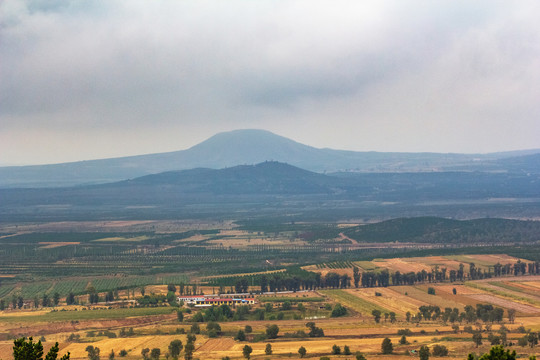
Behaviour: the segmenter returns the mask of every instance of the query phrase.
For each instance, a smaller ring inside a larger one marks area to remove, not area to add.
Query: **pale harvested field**
[[[403,295],[407,293],[409,297],[421,301],[425,302],[428,304],[438,306],[442,309],[448,307],[453,308],[457,308],[461,310],[464,308],[463,304],[456,301],[450,299],[446,299],[440,296],[427,294],[427,285],[424,290],[421,286],[416,287],[414,286],[396,286],[391,288]]]
[[[168,293],[168,289],[167,286],[169,285],[150,285],[145,287],[145,294],[152,294],[161,295],[165,295]]]
[[[419,257],[386,259],[376,259],[370,262],[376,266],[387,269],[393,272],[398,271],[402,273],[412,272],[418,272],[424,270],[429,271],[437,265],[439,269],[446,268],[447,271],[459,269],[460,264],[463,264],[467,270],[470,263],[475,263],[476,266],[484,269],[492,266],[497,263],[505,264],[509,263],[513,264],[518,261],[518,258],[502,254],[489,255],[464,255],[442,256]]]
[[[474,263],[477,268],[487,269],[487,268],[491,267],[497,263],[499,263],[503,265],[509,263],[513,264],[520,259],[514,257],[503,254],[488,254],[486,255],[457,255],[445,256],[449,259],[452,259],[461,262],[465,265],[465,269],[469,269],[469,263]]]
[[[154,335],[152,336],[142,336],[130,338],[117,338],[100,340],[92,344],[100,348],[102,356],[106,357],[113,349],[117,354],[120,350],[124,349],[128,351],[128,356],[136,355],[139,359],[141,356],[141,350],[145,348],[160,348],[163,355],[168,351],[168,346],[172,340],[180,339],[185,345],[186,341],[186,335]],[[88,343],[72,343],[60,348],[62,353],[70,351],[71,355],[71,359],[76,360],[88,359],[85,349],[88,345]],[[201,335],[197,335],[196,345],[198,347],[206,342],[206,338]]]
[[[199,356],[204,355],[218,351],[220,352],[230,350],[237,342],[228,336],[227,338],[220,338],[210,339],[198,349],[197,348],[197,353]]]
[[[446,299],[452,300],[462,304],[463,306],[470,305],[474,307],[479,302],[467,295],[488,294],[488,293],[480,289],[471,288],[464,285],[439,285],[435,287],[437,295]],[[453,293],[453,288],[455,288],[457,292],[456,296]]]
[[[489,303],[494,305],[509,309],[514,309],[520,313],[531,314],[540,314],[540,309],[532,306],[523,304],[513,301],[501,298],[493,295],[487,294],[475,294],[471,295],[466,295],[472,298],[481,302]]]
[[[429,256],[431,257],[419,258],[414,258],[418,261],[430,265],[430,267],[435,267],[437,264],[439,267],[439,269],[446,268],[447,270],[447,275],[450,270],[458,270],[461,263],[455,260],[442,256]]]
[[[341,268],[335,269],[325,268],[319,269],[315,267],[317,266],[312,266],[314,267],[307,269],[306,267],[306,270],[319,273],[324,277],[325,276],[329,273],[335,273],[341,275],[345,274],[349,275],[352,280],[353,274],[353,269],[351,268]]]
[[[204,240],[207,238],[205,235],[197,234],[190,237],[185,238],[172,241],[175,243],[190,242],[196,242]]]
[[[420,335],[419,332],[424,329],[427,332],[436,332],[436,330],[443,332],[451,332],[452,330],[451,326],[447,325],[422,323],[420,327],[416,327],[416,325],[412,323],[408,323],[403,320],[399,320],[394,324],[392,324],[388,321],[384,321],[384,317],[379,324],[375,324],[372,318],[367,318],[356,326],[348,325],[350,326],[345,325],[341,327],[335,327],[329,328],[323,323],[317,322],[317,326],[323,327],[326,336],[340,336],[363,337],[375,335],[380,338],[396,336],[397,329],[410,328],[414,335]]]
[[[36,310],[32,309],[30,310],[24,309],[20,309],[18,310],[8,310],[0,311],[0,318],[3,317],[9,317],[13,316],[22,317],[29,316],[42,315],[50,312],[50,309],[42,309]],[[57,309],[61,309],[64,307],[60,307]]]
[[[439,290],[446,293],[453,294],[453,289],[455,288],[456,290],[458,295],[463,295],[482,294],[486,292],[479,289],[473,288],[463,285],[454,285],[450,284],[448,285],[437,285],[435,290]]]
[[[416,272],[424,270],[431,271],[431,267],[419,261],[415,258],[393,258],[395,259],[379,260],[373,260],[372,263],[379,267],[385,268],[393,272],[398,271],[402,273],[407,273],[412,271]]]
[[[379,305],[391,311],[395,312],[398,316],[400,315],[404,316],[407,312],[416,313],[421,305],[428,305],[427,303],[404,295],[389,288],[360,288],[358,289],[350,289],[344,290],[350,293],[365,300]],[[383,296],[375,296],[375,292],[379,293]]]
[[[473,258],[480,262],[485,263],[489,263],[494,264],[499,263],[504,265],[509,263],[512,264],[516,263],[519,259],[515,257],[504,254],[490,254],[482,255],[484,254],[481,254],[477,255],[471,255]],[[521,259],[521,261],[523,261],[528,262],[528,261]]]
[[[323,339],[304,339],[297,341],[282,341],[270,342],[272,346],[273,354],[280,355],[287,355],[292,352],[295,358],[298,357],[298,350],[302,345],[307,349],[308,355],[311,353],[317,353],[330,354],[333,345],[337,345],[342,348],[346,345],[350,346],[351,352],[361,351],[367,353],[380,352],[381,339],[377,338],[371,339],[363,339],[359,341],[355,339]],[[220,358],[224,356],[237,357],[242,353],[242,349],[246,343],[237,343],[226,351],[217,353],[215,357],[208,356],[209,359]],[[253,349],[252,356],[261,355],[265,355],[264,351],[266,346],[266,342],[249,344]],[[394,343],[398,342],[399,338],[392,339]]]

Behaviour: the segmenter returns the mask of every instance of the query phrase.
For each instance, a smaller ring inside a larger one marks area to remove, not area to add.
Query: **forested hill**
[[[145,176],[131,180],[119,182],[114,184],[99,186],[104,187],[116,186],[120,188],[133,187],[146,187],[167,186],[176,187],[178,192],[187,193],[210,193],[218,195],[273,194],[306,194],[329,193],[334,185],[341,181],[331,177],[305,170],[283,163],[269,161],[254,165],[242,165],[218,170],[201,168],[192,170],[174,171]]]
[[[434,217],[417,217],[415,218],[399,218],[372,224],[348,228],[343,233],[350,238],[362,242],[405,242],[428,243],[462,243],[466,242],[475,243],[485,242],[487,243],[536,242],[540,241],[540,221],[528,221],[488,218],[461,221]]]
[[[0,189],[0,221],[44,218],[50,219],[77,218],[87,218],[91,215],[125,218],[134,214],[139,218],[179,216],[193,218],[197,213],[206,216],[230,216],[232,210],[235,214],[255,214],[267,216],[303,215],[336,219],[381,216],[385,218],[392,216],[432,216],[470,218],[486,216],[498,217],[537,216],[540,203],[540,175],[495,173],[455,172],[353,174],[345,173],[326,175],[301,169],[288,164],[270,161],[254,165],[244,165],[221,169],[197,169],[168,172],[107,184],[58,188],[14,189]]]

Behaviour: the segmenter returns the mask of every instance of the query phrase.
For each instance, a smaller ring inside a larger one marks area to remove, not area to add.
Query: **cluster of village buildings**
[[[180,296],[177,298],[178,302],[182,302],[187,305],[192,305],[196,307],[206,307],[226,305],[232,306],[241,305],[248,305],[255,304],[256,301],[252,294],[244,293],[242,294],[233,294],[211,295],[184,296]]]

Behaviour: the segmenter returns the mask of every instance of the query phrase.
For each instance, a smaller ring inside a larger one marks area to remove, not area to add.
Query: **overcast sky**
[[[262,128],[309,145],[339,149],[389,151],[480,152],[540,148],[540,1],[528,1],[260,1],[167,1],[107,0],[100,1],[0,0],[0,164],[37,164],[110,157],[186,149],[216,133],[241,128]]]

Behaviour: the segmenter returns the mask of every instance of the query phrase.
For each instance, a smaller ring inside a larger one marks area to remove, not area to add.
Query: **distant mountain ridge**
[[[316,172],[334,172],[345,171],[368,172],[415,172],[460,170],[467,171],[524,171],[518,167],[522,157],[527,156],[529,160],[524,159],[523,165],[528,172],[540,173],[539,155],[540,149],[487,154],[392,153],[372,152],[361,152],[314,148],[264,130],[247,129],[220,133],[186,150],[154,154],[46,165],[0,167],[0,187],[53,187],[114,182],[162,172],[199,168],[207,168],[218,169],[246,164],[255,164],[267,161],[277,161],[287,163],[300,168]],[[503,163],[499,160],[511,157],[516,158]]]
[[[370,217],[377,213],[381,216],[412,214],[417,215],[476,217],[480,214],[494,214],[514,217],[518,214],[537,217],[540,200],[540,174],[464,172],[368,173],[342,173],[324,174],[312,172],[279,162],[265,162],[255,165],[242,165],[221,169],[200,168],[159,173],[112,183],[52,188],[0,188],[0,221],[24,221],[100,219],[145,219],[214,217],[237,218],[256,216],[275,216],[314,217],[335,218],[365,216]]]

